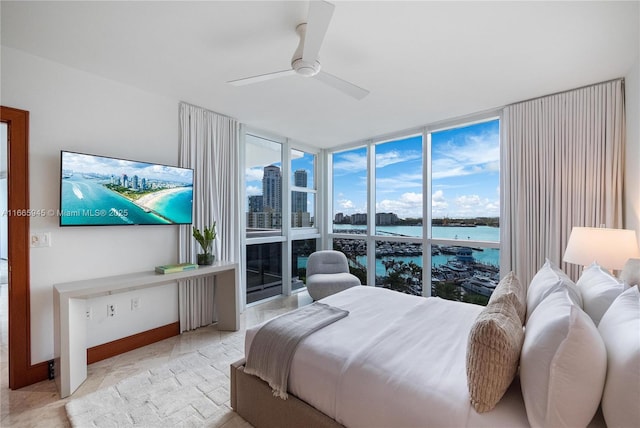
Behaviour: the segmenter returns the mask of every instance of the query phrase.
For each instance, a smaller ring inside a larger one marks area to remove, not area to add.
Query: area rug
[[[229,379],[229,364],[240,357],[225,353],[218,343],[179,358],[159,367],[150,369],[120,382],[115,385],[72,400],[66,404],[67,415],[73,427],[124,427],[129,426],[154,427],[252,427],[230,408]]]

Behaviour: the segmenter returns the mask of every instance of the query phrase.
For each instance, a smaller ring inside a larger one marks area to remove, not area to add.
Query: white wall
[[[625,90],[627,137],[625,183],[625,228],[635,229],[640,240],[640,54],[633,67],[625,77]]]
[[[30,111],[30,204],[32,209],[57,209],[59,202],[59,161],[61,149],[176,165],[178,160],[178,101],[152,94],[3,46],[1,54],[1,101],[3,105]],[[57,217],[31,218],[31,232],[51,232],[52,248],[31,248],[31,305],[32,363],[53,359],[53,284],[63,282],[153,269],[156,265],[177,262],[178,226],[142,226],[59,228]],[[89,300],[94,316],[89,323],[88,344],[93,346],[178,321],[177,287],[173,284],[154,289]],[[106,303],[115,303],[118,307],[118,316],[106,319]],[[130,310],[130,299],[134,296],[141,298],[141,310],[134,312]]]

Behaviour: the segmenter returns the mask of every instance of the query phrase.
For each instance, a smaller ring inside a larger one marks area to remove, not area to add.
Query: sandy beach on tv
[[[188,187],[178,187],[174,188],[166,189],[161,190],[151,193],[145,195],[136,200],[132,201],[137,205],[143,208],[154,210],[157,203],[158,202],[167,196],[182,192],[188,189]]]

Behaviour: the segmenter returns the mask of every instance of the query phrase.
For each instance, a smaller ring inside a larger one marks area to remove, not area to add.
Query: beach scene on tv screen
[[[61,184],[60,225],[120,225],[187,224],[192,222],[193,171],[190,169],[69,152],[61,152]]]

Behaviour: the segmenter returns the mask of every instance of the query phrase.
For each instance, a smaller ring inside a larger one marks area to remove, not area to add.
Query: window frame
[[[240,184],[243,214],[240,219],[241,239],[241,256],[243,285],[242,296],[243,307],[252,306],[269,300],[270,298],[246,304],[247,290],[246,276],[247,260],[247,246],[281,242],[282,246],[282,295],[287,296],[306,290],[306,288],[292,289],[291,261],[292,257],[292,241],[311,239],[316,239],[316,248],[321,249],[323,240],[321,233],[321,228],[324,223],[324,199],[318,189],[318,184],[325,169],[323,151],[288,138],[266,131],[244,125],[241,125],[240,136]],[[247,135],[272,141],[281,145],[282,201],[282,226],[278,235],[260,235],[250,236],[247,232],[247,215],[246,206],[248,197],[246,193]],[[316,195],[314,226],[302,228],[291,228],[291,192],[298,189]],[[291,182],[291,150],[301,151],[315,156],[314,179],[314,189],[294,187]]]
[[[318,148],[314,149],[294,141],[289,141],[289,161],[290,173],[288,178],[289,184],[289,198],[292,198],[292,192],[300,192],[314,195],[314,222],[313,226],[307,227],[290,227],[290,235],[297,240],[302,236],[319,235],[319,228],[318,223],[323,217],[320,213],[318,208],[319,202],[318,181],[321,163],[322,153]],[[294,172],[291,166],[291,152],[295,150],[307,154],[313,155],[315,158],[313,176],[313,187],[306,187],[306,188],[294,186],[291,182],[291,177]],[[289,207],[289,221],[291,221],[292,209],[292,203]]]
[[[326,233],[328,243],[332,248],[334,239],[360,239],[365,241],[367,246],[367,283],[375,285],[375,273],[376,267],[375,249],[378,242],[396,242],[421,243],[423,248],[422,261],[422,295],[426,297],[431,296],[431,287],[424,284],[431,284],[432,270],[432,245],[445,245],[460,246],[460,241],[432,237],[432,179],[432,158],[431,153],[432,147],[431,134],[437,132],[482,123],[497,119],[502,125],[502,112],[498,109],[458,118],[433,123],[417,128],[413,128],[334,147],[326,151],[326,166],[325,175],[328,179],[325,195],[327,208],[325,219],[328,225]],[[377,235],[375,222],[376,206],[376,171],[375,160],[376,146],[387,142],[409,138],[418,134],[422,134],[422,177],[423,209],[422,237],[393,237]],[[332,158],[334,154],[355,149],[366,146],[367,154],[367,233],[363,235],[355,235],[335,233],[333,229],[334,212],[333,207],[333,199],[334,191]],[[500,241],[475,241],[463,241],[469,245],[484,248],[494,248],[501,250],[502,246]],[[501,207],[500,218],[503,215]]]

